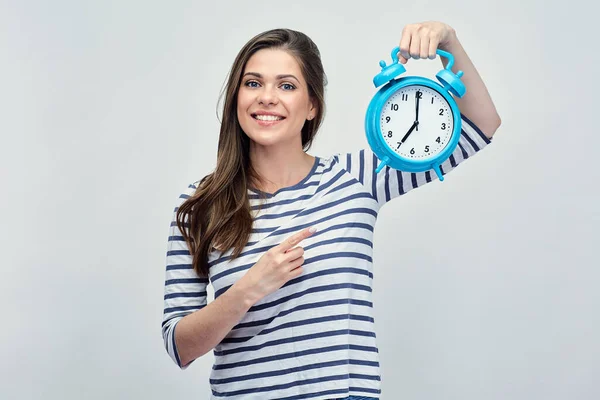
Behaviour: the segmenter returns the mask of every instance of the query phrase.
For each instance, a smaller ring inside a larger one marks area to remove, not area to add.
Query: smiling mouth
[[[272,115],[268,115],[252,114],[252,116],[255,120],[262,121],[270,122],[275,121],[280,121],[286,118],[284,117]]]

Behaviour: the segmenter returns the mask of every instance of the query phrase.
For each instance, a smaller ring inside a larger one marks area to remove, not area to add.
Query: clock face
[[[396,91],[385,103],[380,116],[380,123],[381,133],[388,146],[402,157],[419,161],[436,156],[444,149],[451,139],[454,126],[453,115],[448,101],[434,89],[421,85],[408,85]]]

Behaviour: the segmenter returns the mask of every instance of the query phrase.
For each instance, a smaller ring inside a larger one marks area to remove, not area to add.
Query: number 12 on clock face
[[[380,130],[386,144],[395,152],[402,157],[415,160],[424,160],[434,157],[442,151],[449,142],[453,131],[453,117],[449,103],[440,93],[430,87],[421,85],[409,85],[395,92],[386,102],[381,112],[380,119]]]

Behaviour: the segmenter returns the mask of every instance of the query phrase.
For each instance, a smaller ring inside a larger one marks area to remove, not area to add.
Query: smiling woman
[[[193,199],[181,206],[180,218],[193,209],[194,216],[190,236],[193,240],[194,263],[200,274],[208,275],[207,256],[213,248],[234,249],[234,258],[239,255],[250,238],[253,222],[249,201],[249,189],[264,195],[295,184],[304,179],[315,163],[316,158],[307,154],[323,118],[325,108],[324,97],[326,79],[318,48],[310,38],[301,32],[283,29],[277,29],[257,35],[242,48],[233,63],[224,93],[225,97],[222,122],[220,131],[215,172],[205,177]],[[266,114],[284,117],[281,121],[267,121]]]
[[[373,314],[373,232],[379,209],[389,201],[436,178],[431,172],[413,173],[386,168],[377,175],[379,161],[370,148],[319,158],[306,154],[323,119],[325,76],[317,47],[304,33],[279,28],[254,37],[242,49],[233,64],[227,84],[215,171],[190,185],[177,202],[169,234],[162,331],[166,350],[181,369],[213,349],[215,360],[211,375],[212,399],[377,399],[381,392],[378,354]],[[484,86],[448,26],[434,22],[421,31],[405,30],[401,45],[417,58],[442,45],[453,46],[457,67],[471,71],[471,97],[461,104],[473,120],[463,117],[460,144],[442,168],[445,174],[487,145],[499,121]],[[206,290],[210,280],[216,299],[208,303]],[[486,135],[477,126],[484,123]]]

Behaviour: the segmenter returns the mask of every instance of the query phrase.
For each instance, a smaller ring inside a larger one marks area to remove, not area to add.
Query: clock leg
[[[440,167],[439,165],[433,165],[433,169],[434,169],[440,181],[443,181],[444,179],[444,177],[441,172]]]
[[[389,161],[389,157],[384,157],[381,161],[377,168],[375,172],[378,173],[383,169],[383,167],[387,165]]]

